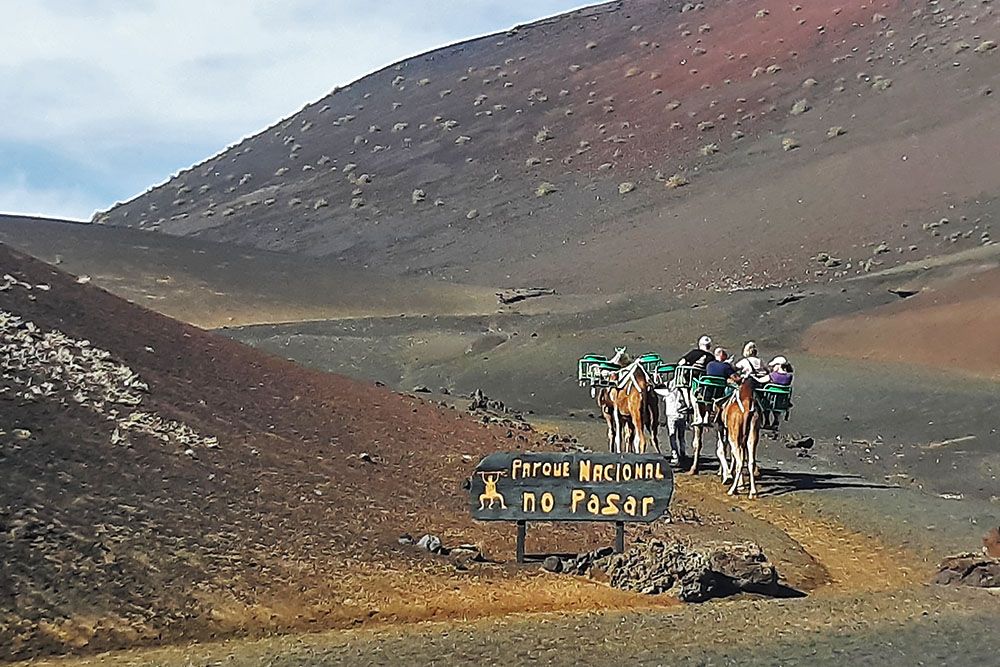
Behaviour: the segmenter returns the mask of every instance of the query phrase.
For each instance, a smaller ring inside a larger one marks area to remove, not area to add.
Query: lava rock
[[[648,594],[668,594],[687,602],[699,602],[740,592],[777,593],[778,572],[767,559],[758,545],[752,543],[714,542],[696,546],[678,541],[666,542],[658,540],[635,544],[629,551],[609,557],[605,567],[611,585],[616,588]]]
[[[1000,557],[995,557],[969,553],[963,553],[946,558],[941,564],[938,571],[933,580],[935,584],[948,586],[959,587],[993,588],[1000,587]]]
[[[560,557],[552,555],[545,558],[542,565],[542,568],[547,571],[555,573],[559,573],[563,571],[563,561]]]

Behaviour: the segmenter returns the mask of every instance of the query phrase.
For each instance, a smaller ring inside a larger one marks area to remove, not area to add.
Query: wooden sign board
[[[504,452],[489,455],[478,464],[471,479],[471,511],[476,520],[524,522],[551,521],[592,521],[649,523],[663,516],[667,511],[673,488],[672,473],[667,459],[660,455]]]

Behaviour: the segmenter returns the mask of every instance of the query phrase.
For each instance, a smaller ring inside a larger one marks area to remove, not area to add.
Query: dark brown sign
[[[661,455],[503,452],[487,456],[477,466],[471,480],[471,508],[474,519],[488,521],[572,521],[651,522],[666,514],[673,489],[672,473],[667,460]]]

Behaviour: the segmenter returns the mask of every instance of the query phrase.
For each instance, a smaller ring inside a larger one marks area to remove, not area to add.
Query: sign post
[[[524,544],[527,522],[532,521],[598,521],[616,523],[615,550],[620,553],[624,550],[625,522],[651,523],[666,514],[673,491],[672,473],[667,459],[660,455],[564,453],[552,452],[503,452],[489,455],[478,464],[472,476],[470,504],[473,517],[478,520],[517,522],[517,562],[525,562]]]

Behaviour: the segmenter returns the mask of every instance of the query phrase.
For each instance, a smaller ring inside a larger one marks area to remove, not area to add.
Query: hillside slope
[[[421,618],[443,613],[486,575],[464,578],[444,559],[421,558],[396,544],[401,532],[434,531],[452,544],[468,540],[505,546],[494,529],[471,524],[461,483],[478,457],[486,452],[526,445],[534,436],[482,425],[455,412],[364,383],[311,371],[149,312],[0,246],[0,562],[0,655],[7,659],[79,649],[91,650],[230,634],[350,625],[385,618]],[[545,604],[546,592],[536,586],[537,597],[521,605]]]
[[[998,208],[1000,172],[988,167],[1000,148],[998,104],[1000,17],[991,3],[925,2],[788,3],[777,0],[711,0],[699,4],[657,0],[626,0],[599,5],[418,56],[363,78],[307,106],[293,116],[95,218],[99,222],[320,256],[406,275],[426,272],[475,285],[544,283],[569,290],[748,286],[844,275],[986,241]]]

